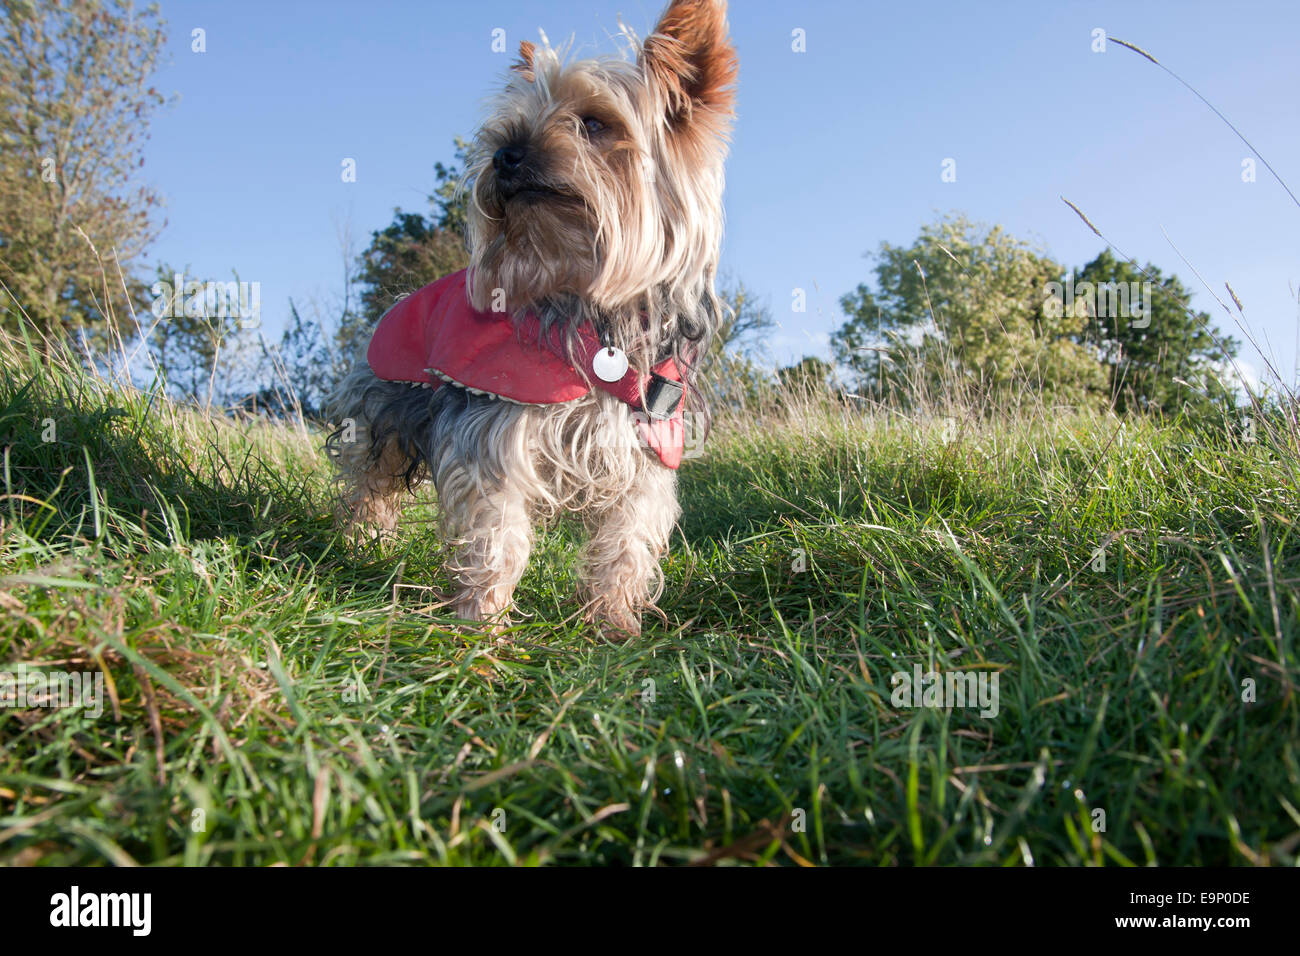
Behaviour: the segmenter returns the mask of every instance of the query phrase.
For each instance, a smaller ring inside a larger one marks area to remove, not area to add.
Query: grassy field
[[[0,862],[24,864],[685,864],[1295,865],[1300,848],[1299,487],[1296,451],[1264,428],[1245,436],[1063,413],[988,424],[856,415],[828,405],[720,425],[705,455],[681,468],[684,516],[666,564],[665,622],[650,620],[642,640],[611,647],[574,620],[573,528],[550,528],[522,585],[512,644],[498,644],[453,622],[435,606],[447,579],[426,503],[384,550],[351,551],[332,533],[322,436],[273,425],[218,420],[22,355],[8,344],[0,368],[0,430],[5,498],[0,504],[0,668],[103,671],[109,699],[97,719],[85,708],[0,708]],[[969,707],[896,707],[892,675],[914,668],[999,677],[996,717]]]

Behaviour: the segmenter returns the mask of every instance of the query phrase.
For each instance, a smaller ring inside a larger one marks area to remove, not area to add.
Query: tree
[[[467,161],[470,144],[457,135],[454,139],[454,163],[449,166],[435,161],[434,170],[437,184],[430,200],[438,214],[437,221],[438,226],[464,238],[468,233],[468,193],[462,187],[463,170]]]
[[[429,198],[432,216],[394,209],[394,220],[385,229],[372,233],[371,245],[359,256],[356,279],[361,285],[359,310],[339,330],[339,349],[349,353],[356,350],[378,320],[397,298],[469,265],[465,240],[466,196],[457,188],[462,174],[457,167],[437,163],[434,168],[437,185]],[[456,162],[464,166],[467,144],[456,138]]]
[[[14,299],[0,303],[0,324],[13,328],[20,319],[19,305],[45,333],[104,332],[116,313],[109,298],[120,291],[119,265],[134,306],[146,303],[143,284],[131,276],[131,267],[155,232],[150,216],[159,199],[153,191],[135,183],[150,114],[164,99],[149,83],[165,38],[157,6],[138,11],[128,0],[69,0],[59,3],[7,0],[0,23],[0,274]]]
[[[709,352],[702,364],[704,386],[711,402],[719,406],[737,409],[754,406],[767,397],[772,385],[771,376],[762,368],[767,359],[766,338],[775,325],[769,308],[761,302],[742,280],[724,283],[718,290],[718,297],[722,306],[718,329],[711,342]]]
[[[770,309],[759,301],[754,292],[741,280],[724,283],[717,293],[724,309],[711,345],[711,352],[715,354],[728,353],[744,356],[758,360],[766,356],[766,345],[765,338],[775,326]]]
[[[1238,353],[1239,343],[1229,336],[1213,333],[1208,313],[1191,311],[1187,306],[1191,295],[1176,276],[1166,277],[1151,263],[1140,270],[1135,263],[1119,261],[1108,248],[1083,267],[1074,286],[1076,311],[1088,321],[1078,340],[1096,348],[1109,371],[1110,395],[1117,411],[1153,411],[1202,413],[1234,402],[1231,390],[1224,384],[1221,373],[1227,361]]]
[[[331,358],[320,322],[314,318],[304,319],[291,299],[290,304],[290,319],[277,345],[271,346],[262,341],[264,367],[259,379],[273,383],[263,386],[259,399],[260,406],[272,414],[283,415],[297,407],[305,417],[316,417],[333,381],[345,371]]]
[[[247,288],[235,272],[233,282],[204,281],[188,277],[188,269],[182,272],[160,264],[152,290],[156,290],[150,309],[141,316],[145,344],[170,394],[179,399],[205,405],[228,405],[249,391],[255,371],[255,317],[240,291]],[[175,286],[178,275],[182,286]]]
[[[923,227],[917,240],[908,248],[882,243],[877,256],[875,289],[863,283],[840,300],[849,320],[831,336],[835,358],[858,375],[857,389],[880,399],[889,395],[907,402],[931,401],[943,396],[978,404],[1011,405],[1031,394],[1066,402],[1097,400],[1105,388],[1099,363],[1079,341],[1085,320],[1069,315],[1052,315],[1042,307],[1046,285],[1061,276],[1063,269],[1045,254],[1010,236],[1000,227],[982,228],[959,216],[951,216]]]
[[[822,358],[814,356],[806,356],[796,364],[782,368],[777,371],[777,380],[785,389],[797,392],[829,392],[833,387],[834,366]]]

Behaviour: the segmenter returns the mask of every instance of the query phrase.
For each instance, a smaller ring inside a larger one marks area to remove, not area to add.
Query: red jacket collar
[[[593,373],[592,361],[601,348],[596,332],[589,324],[578,328],[580,372],[562,356],[558,341],[541,342],[540,319],[528,312],[516,324],[507,313],[479,312],[470,305],[466,291],[467,271],[461,270],[424,287],[396,303],[382,317],[372,337],[366,357],[371,369],[380,379],[439,386],[446,382],[522,404],[550,404],[571,401],[586,395],[594,384],[637,410],[637,427],[642,439],[669,469],[679,467],[684,448],[684,394],[668,418],[652,419],[642,411],[641,397],[649,381],[632,368],[617,382],[606,383]],[[675,383],[682,378],[672,358],[654,367],[653,373]]]

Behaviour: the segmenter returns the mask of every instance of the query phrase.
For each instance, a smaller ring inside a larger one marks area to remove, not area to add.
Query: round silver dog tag
[[[628,371],[629,363],[626,355],[622,350],[615,347],[604,347],[593,357],[592,366],[594,374],[603,381],[611,383],[620,381]]]

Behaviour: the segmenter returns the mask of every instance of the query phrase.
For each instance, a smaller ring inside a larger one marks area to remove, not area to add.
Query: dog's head
[[[732,116],[736,57],[727,35],[724,0],[674,0],[632,61],[613,59],[564,62],[554,49],[525,42],[497,108],[476,135],[468,167],[471,298],[477,308],[515,311],[555,296],[575,296],[601,309],[624,310],[667,298],[663,305],[697,309],[702,295],[710,298],[722,231],[723,164]]]

